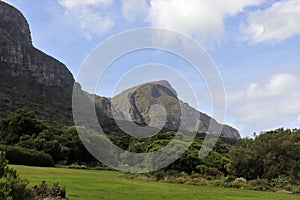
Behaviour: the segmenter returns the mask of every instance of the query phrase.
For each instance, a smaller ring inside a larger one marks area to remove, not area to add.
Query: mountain
[[[1,85],[0,94],[0,103],[1,111],[0,116],[3,117],[15,110],[21,108],[35,111],[35,113],[48,121],[56,121],[60,118],[65,124],[72,124],[72,115],[71,98],[74,82],[74,78],[66,66],[57,60],[35,48],[32,44],[29,27],[27,22],[22,13],[13,7],[1,1],[0,4],[0,78]]]
[[[235,129],[227,125],[220,124],[214,119],[205,114],[198,111],[182,101],[178,99],[177,93],[167,81],[163,80],[148,83],[133,87],[122,92],[111,99],[111,104],[114,111],[114,115],[117,119],[124,120],[133,121],[137,124],[147,124],[159,128],[163,127],[167,130],[178,130],[182,126],[185,131],[196,130],[200,133],[208,133],[212,134],[216,133],[218,129],[222,129],[222,134],[220,136],[232,138],[240,138],[239,132]],[[162,105],[155,108],[151,107],[153,105]],[[208,128],[210,124],[211,128],[209,130]],[[108,114],[112,114],[111,110]],[[162,124],[165,120],[166,123]]]
[[[33,111],[41,118],[45,120],[52,126],[60,127],[73,124],[72,105],[72,99],[73,87],[84,103],[87,98],[92,99],[91,103],[95,100],[98,117],[108,132],[112,129],[118,130],[117,125],[112,118],[114,117],[126,124],[130,124],[126,121],[133,121],[139,126],[144,126],[148,124],[152,127],[162,127],[166,130],[178,130],[182,122],[186,129],[195,129],[195,126],[199,132],[206,132],[213,133],[222,126],[209,116],[198,111],[178,99],[176,92],[167,81],[160,81],[143,84],[129,89],[112,98],[101,97],[94,94],[90,94],[82,90],[79,84],[75,82],[74,78],[66,66],[54,58],[40,51],[32,45],[29,26],[22,13],[8,4],[0,1],[0,80],[1,84],[0,93],[0,118],[6,117],[10,113],[20,108]],[[221,136],[233,138],[240,138],[238,131],[230,126],[225,125]],[[209,121],[213,125],[211,130],[208,130]],[[162,115],[164,110],[158,105],[162,105],[165,109],[165,115]],[[167,123],[163,124],[165,117]],[[183,115],[183,120],[179,117]],[[156,107],[150,106],[156,104]]]

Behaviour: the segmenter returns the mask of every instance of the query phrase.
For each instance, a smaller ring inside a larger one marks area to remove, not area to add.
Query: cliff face
[[[64,126],[73,124],[72,108],[72,97],[73,87],[83,102],[94,102],[85,99],[90,98],[95,99],[97,114],[108,133],[113,129],[119,131],[112,117],[116,117],[118,120],[129,121],[133,121],[141,125],[150,125],[154,127],[163,127],[168,130],[177,130],[181,123],[188,129],[194,129],[196,125],[199,132],[209,132],[208,127],[211,121],[213,126],[212,132],[222,126],[210,117],[196,110],[178,99],[176,92],[167,81],[162,81],[149,83],[131,88],[112,98],[101,97],[82,91],[80,85],[75,83],[73,76],[65,65],[53,58],[33,47],[28,24],[23,15],[15,8],[1,1],[0,2],[0,81],[1,85],[0,90],[0,118],[20,108],[33,111],[41,118],[45,120],[52,125],[59,126]],[[224,125],[222,135],[225,137],[236,138],[240,138],[238,131],[230,126]],[[161,105],[165,108],[166,114],[166,123],[162,124],[165,120],[161,118],[160,107],[151,114],[156,117],[150,117],[150,107],[155,104]],[[182,114],[187,118],[182,122],[180,117]],[[199,120],[199,125],[195,122]]]
[[[133,121],[139,124],[150,124],[155,127],[160,127],[162,121],[165,121],[164,128],[168,130],[178,130],[180,126],[183,126],[185,130],[196,130],[200,133],[216,134],[218,130],[222,128],[222,137],[233,138],[240,138],[239,132],[235,129],[227,125],[219,124],[216,120],[205,114],[200,112],[178,99],[176,92],[167,81],[158,81],[140,85],[129,89],[112,98],[112,104],[115,111],[115,116],[121,120]],[[151,113],[152,117],[150,117],[151,106],[156,104],[164,106],[166,117],[164,120],[160,108]]]
[[[21,13],[13,7],[3,2],[0,2],[0,61],[2,66],[7,66],[6,70],[10,72],[11,76],[18,77],[22,75],[22,73],[27,73],[31,75],[38,84],[42,84],[47,86],[72,87],[74,83],[73,77],[65,65],[64,65],[58,61],[33,47],[32,44],[28,23]],[[18,72],[13,71],[16,66],[18,68]]]
[[[70,123],[72,118],[71,107],[71,98],[74,79],[72,75],[65,65],[53,58],[33,47],[28,23],[22,14],[15,8],[1,1],[0,2],[0,82],[1,82],[0,97],[1,117],[19,108],[23,108],[33,110],[39,115],[54,118],[60,116]]]

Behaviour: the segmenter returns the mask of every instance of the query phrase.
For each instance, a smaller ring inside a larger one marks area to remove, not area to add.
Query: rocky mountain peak
[[[95,98],[97,114],[101,121],[110,128],[117,128],[113,121],[112,116],[118,120],[127,121],[133,121],[142,126],[147,125],[154,127],[162,127],[168,130],[177,130],[181,123],[181,115],[185,116],[184,125],[185,127],[198,130],[198,132],[209,132],[208,127],[212,120],[215,129],[209,130],[213,132],[221,126],[216,120],[196,110],[178,99],[176,91],[172,88],[171,84],[164,80],[156,81],[147,83],[133,87],[122,92],[118,95],[112,98],[101,97],[82,91],[79,84],[75,84],[74,78],[66,66],[57,60],[50,56],[33,47],[31,39],[29,26],[25,18],[18,10],[4,2],[0,1],[0,80],[1,84],[0,93],[0,117],[4,117],[8,114],[20,108],[34,111],[43,119],[47,120],[50,124],[60,126],[65,126],[69,124],[73,124],[72,107],[72,99],[73,87],[83,102],[93,103]],[[239,138],[239,134],[237,130],[229,126],[225,126],[222,133],[224,137]],[[165,111],[164,117],[160,114]],[[200,120],[200,126],[196,122]]]
[[[159,81],[149,82],[148,85],[151,86],[152,92],[152,96],[154,97],[158,97],[160,95],[159,90],[161,90],[161,92],[166,93],[166,94],[174,97],[174,98],[178,98],[176,97],[178,96],[176,91],[175,90],[167,80],[161,80]]]
[[[51,57],[33,47],[28,23],[20,11],[19,11],[5,2],[0,1],[0,58],[1,70],[3,70],[14,78],[27,77],[31,76],[38,84],[49,86],[73,86],[74,82],[73,76],[63,64]]]
[[[1,35],[2,37],[6,36],[10,38],[12,42],[20,42],[24,44],[22,45],[31,45],[31,39],[29,26],[25,18],[20,11],[19,11],[12,6],[4,2],[0,1],[0,20],[1,18],[0,25]]]
[[[223,127],[222,135],[223,137],[234,138],[241,138],[237,130],[227,125],[223,125],[219,123],[214,119],[207,115],[198,111],[182,101],[178,99],[176,92],[169,82],[163,80],[161,81],[156,81],[143,84],[127,89],[111,99],[113,110],[116,117],[121,120],[133,121],[138,124],[150,124],[155,127],[161,127],[162,121],[165,121],[164,128],[168,130],[178,130],[179,126],[183,126],[188,130],[192,130],[196,128],[198,132],[207,133],[209,132],[213,134]],[[152,112],[152,119],[150,116],[152,105],[161,105],[165,110],[165,119],[161,114],[161,109]],[[197,128],[197,119],[200,122]],[[207,129],[211,125],[210,130]],[[183,115],[184,119],[181,118]]]
[[[66,66],[57,60],[35,48],[32,43],[29,26],[25,18],[22,13],[12,6],[0,0],[0,80],[1,84],[0,97],[0,105],[3,111],[0,115],[3,116],[19,108],[32,110],[45,115],[51,115],[51,109],[63,110],[62,112],[68,111],[69,121],[72,120],[71,109],[72,91],[74,83],[74,78]],[[53,117],[60,114],[58,111]]]

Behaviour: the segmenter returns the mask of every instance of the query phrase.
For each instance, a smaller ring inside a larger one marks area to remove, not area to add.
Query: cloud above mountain
[[[91,37],[101,35],[105,33],[111,29],[115,24],[115,15],[105,10],[110,7],[112,3],[112,0],[84,0],[86,1],[78,0],[58,0],[59,4],[65,9],[65,14],[68,19],[74,23],[78,24],[80,28],[84,33],[87,39],[91,39]]]
[[[255,129],[259,131],[281,126],[294,128],[300,125],[299,109],[300,105],[299,84],[298,78],[300,74],[299,69],[300,63],[299,54],[300,38],[298,22],[300,10],[300,0],[224,0],[123,0],[119,1],[107,0],[73,0],[35,1],[5,0],[21,10],[25,15],[31,28],[33,44],[67,64],[70,70],[75,74],[86,57],[94,47],[111,36],[124,31],[144,27],[158,27],[172,29],[190,36],[205,48],[217,67],[224,81],[228,102],[227,110],[229,123],[240,129],[243,135],[251,135]],[[114,87],[113,83],[118,83],[118,78],[127,70],[149,63],[158,63],[166,65],[187,77],[200,99],[199,109],[211,115],[210,97],[204,83],[189,67],[193,68],[180,57],[172,56],[166,53],[152,54],[149,50],[142,52],[134,52],[131,56],[127,55],[121,61],[116,63],[101,85],[103,89],[99,91],[99,95],[109,96]],[[152,80],[156,80],[158,72],[152,76],[148,73],[147,77]],[[167,36],[162,42],[172,42],[172,38]],[[184,100],[189,102],[190,98],[183,93]]]
[[[241,88],[239,92],[232,94],[229,93],[228,96],[234,95],[236,97],[230,100],[228,110],[236,119],[235,123],[247,126],[253,126],[251,127],[245,127],[246,130],[252,129],[257,131],[262,130],[277,128],[283,124],[289,123],[290,124],[300,124],[300,89],[299,91],[300,85],[299,74],[281,73],[272,76],[261,81],[250,83],[246,89]],[[248,135],[252,133],[245,133]]]
[[[231,0],[224,1],[214,0],[191,0],[187,1],[183,0],[124,0],[118,3],[121,6],[116,6],[112,0],[88,0],[84,1],[78,0],[57,0],[60,5],[65,9],[67,18],[77,24],[84,31],[87,38],[101,36],[115,27],[122,21],[131,24],[138,21],[143,23],[147,26],[171,29],[183,33],[196,39],[201,42],[214,41],[213,43],[221,41],[224,37],[226,29],[226,20],[237,16],[240,14],[246,15],[246,20],[239,20],[240,27],[239,31],[240,38],[250,44],[263,43],[275,44],[296,35],[300,35],[300,29],[298,25],[298,20],[300,17],[300,2],[297,0],[271,1],[261,0],[245,0],[241,1]]]
[[[253,44],[262,42],[274,44],[282,41],[288,38],[296,35],[300,35],[300,28],[299,24],[300,14],[300,0],[286,0],[284,1],[280,1],[275,3],[270,7],[252,12],[249,13],[247,19],[247,23],[241,26],[241,31],[244,35],[243,39]]]
[[[247,0],[241,1],[229,0],[225,1],[213,0],[208,1],[206,0],[191,0],[187,1],[183,0],[163,1],[157,0],[151,0],[150,3],[149,20],[152,27],[159,27],[171,29],[181,32],[190,36],[193,36],[201,41],[204,41],[208,38],[219,40],[222,38],[224,31],[225,27],[224,22],[227,17],[231,17],[235,16],[239,13],[244,12],[246,7],[262,4],[263,0]]]

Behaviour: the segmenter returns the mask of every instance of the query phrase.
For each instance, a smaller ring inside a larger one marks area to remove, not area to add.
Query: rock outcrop
[[[165,121],[164,128],[167,130],[177,130],[181,127],[187,131],[192,130],[196,130],[200,133],[205,133],[214,134],[219,132],[217,131],[222,129],[221,136],[231,138],[240,138],[239,132],[235,129],[227,125],[219,124],[216,120],[205,114],[198,111],[192,107],[178,99],[176,91],[172,87],[167,81],[158,81],[144,84],[128,89],[111,99],[115,117],[121,120],[133,121],[139,124],[148,125],[150,124],[155,127],[160,127],[163,120]],[[165,111],[165,117],[163,117],[162,109],[158,108],[150,113],[151,107],[153,105],[161,105]]]
[[[207,132],[212,133],[222,126],[209,116],[198,111],[178,99],[176,92],[167,81],[162,81],[149,83],[131,88],[112,98],[101,97],[82,91],[80,85],[74,81],[74,78],[66,66],[57,60],[35,48],[32,43],[29,26],[25,18],[18,10],[6,3],[0,1],[0,80],[1,84],[0,93],[0,118],[20,108],[34,111],[37,115],[51,124],[59,127],[73,124],[72,107],[72,97],[73,87],[77,93],[84,102],[88,98],[94,100],[98,117],[103,119],[105,125],[108,132],[112,129],[117,130],[116,125],[112,119],[113,117],[119,120],[128,121],[133,121],[139,125],[149,125],[155,127],[161,126],[161,122],[165,120],[163,127],[167,130],[177,130],[181,123],[188,129],[192,129],[196,127],[199,132]],[[238,131],[230,126],[224,125],[223,129],[222,136],[233,138],[240,138]],[[151,107],[154,104],[160,105],[164,107],[166,112],[165,119],[160,118],[160,107],[152,112],[152,119],[150,115]],[[212,129],[208,130],[209,122],[213,123]],[[181,116],[182,114],[187,118],[181,122]]]
[[[74,83],[74,78],[66,66],[57,60],[35,48],[32,43],[29,26],[25,18],[18,10],[4,2],[0,1],[0,80],[1,84],[0,97],[1,115],[2,117],[19,108],[23,108],[33,110],[39,115],[48,119],[60,118],[68,124],[72,123],[71,103],[72,91]]]

